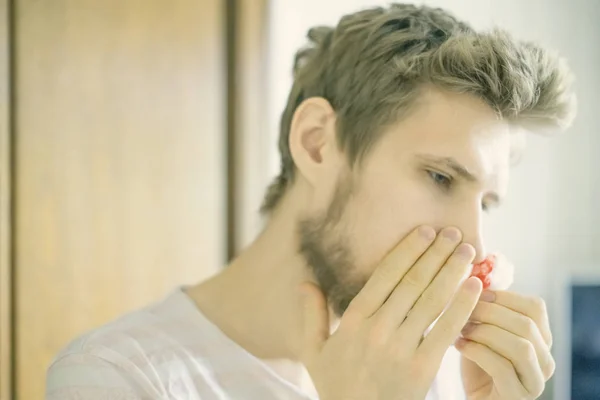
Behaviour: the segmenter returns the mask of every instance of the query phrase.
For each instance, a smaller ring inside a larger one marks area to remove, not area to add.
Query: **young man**
[[[570,91],[568,73],[558,60],[534,44],[515,41],[503,32],[478,33],[443,10],[396,4],[344,16],[335,28],[322,27],[309,30],[311,45],[297,54],[294,84],[280,125],[281,172],[266,194],[263,211],[268,215],[268,225],[254,243],[217,276],[194,287],[177,290],[161,302],[124,317],[73,342],[56,359],[48,373],[47,399],[268,399],[377,400],[437,398],[435,379],[443,355],[453,344],[462,355],[463,385],[469,399],[501,400],[538,398],[555,367],[550,351],[552,338],[543,301],[507,291],[484,291],[478,278],[463,279],[474,264],[486,256],[481,230],[483,212],[499,205],[506,192],[510,162],[520,130],[564,129],[573,117],[574,99]],[[427,336],[426,330],[444,312]]]

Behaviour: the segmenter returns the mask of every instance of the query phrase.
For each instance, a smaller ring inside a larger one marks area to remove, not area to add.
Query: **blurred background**
[[[334,25],[344,13],[388,3],[374,0],[0,0],[0,399],[43,399],[45,369],[57,351],[75,336],[167,294],[175,285],[195,283],[217,272],[262,228],[258,212],[264,189],[280,168],[277,150],[278,122],[290,85],[294,51],[304,45],[307,28],[320,24]],[[600,104],[600,2],[593,0],[441,0],[413,2],[444,7],[481,30],[498,24],[521,38],[539,41],[566,56],[577,77],[579,115],[570,131],[552,138],[531,136],[523,161],[514,168],[509,199],[504,208],[492,214],[486,224],[489,247],[506,253],[518,268],[514,289],[546,298],[554,330],[557,371],[544,394],[544,399],[600,399]],[[450,353],[443,368],[459,377]]]

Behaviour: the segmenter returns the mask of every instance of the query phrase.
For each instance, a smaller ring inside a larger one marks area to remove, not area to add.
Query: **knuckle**
[[[421,295],[419,302],[421,302],[424,306],[428,308],[436,306],[440,303],[441,303],[440,296],[432,290],[425,290]]]
[[[422,273],[418,271],[418,268],[413,268],[410,272],[406,274],[402,281],[406,283],[410,287],[417,289],[421,289],[427,285],[426,279]]]
[[[542,315],[547,312],[546,311],[546,303],[544,299],[540,297],[532,297],[530,301],[533,309],[540,315]]]
[[[398,280],[399,276],[399,271],[395,264],[391,262],[385,262],[380,265],[376,272],[374,277],[380,282],[387,282],[391,281]]]
[[[367,337],[367,342],[369,346],[376,348],[382,347],[387,343],[390,336],[389,330],[385,324],[378,321],[371,326],[368,332]]]
[[[537,329],[537,326],[535,322],[530,318],[526,316],[519,316],[519,324],[524,332],[526,336],[530,338],[534,336]]]
[[[549,379],[554,373],[556,368],[556,364],[554,358],[550,355],[549,354],[548,360],[545,366],[543,371],[545,379]]]
[[[524,344],[524,350],[523,354],[528,364],[533,365],[537,365],[539,361],[534,346],[530,342],[525,340],[526,344],[525,346]]]
[[[534,393],[531,393],[536,400],[543,392],[545,388],[545,381],[541,380],[536,380],[532,392]]]
[[[537,359],[535,351],[532,344],[527,340],[523,338],[519,338],[514,345],[514,349],[517,355],[521,357],[527,361],[530,362]]]

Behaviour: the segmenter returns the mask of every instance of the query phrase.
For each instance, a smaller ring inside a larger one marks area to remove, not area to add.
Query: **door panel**
[[[51,1],[15,0],[15,147],[16,200],[15,253],[16,392],[18,400],[43,398],[45,371],[56,352],[75,336],[126,312],[163,296],[177,284],[194,282],[215,273],[224,262],[225,250],[225,107],[222,2],[215,0],[55,0]]]

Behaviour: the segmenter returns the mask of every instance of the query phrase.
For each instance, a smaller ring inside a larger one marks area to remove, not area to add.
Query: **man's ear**
[[[306,100],[300,104],[296,110],[292,119],[289,136],[290,151],[298,172],[312,185],[316,178],[323,170],[328,161],[327,157],[331,157],[335,152],[336,147],[335,124],[336,115],[331,105],[325,98],[314,97]]]

